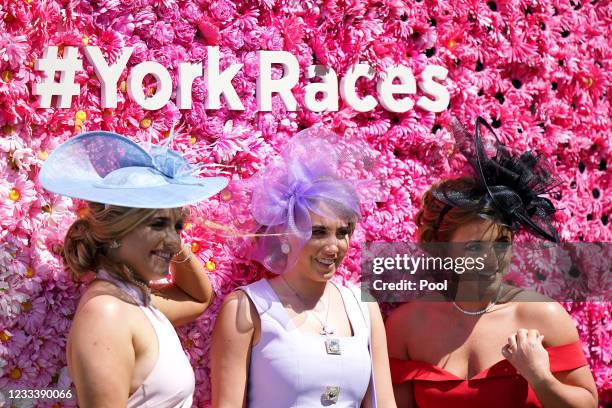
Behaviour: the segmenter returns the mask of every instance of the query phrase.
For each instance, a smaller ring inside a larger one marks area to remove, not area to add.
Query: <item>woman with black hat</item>
[[[481,134],[481,125],[494,132],[482,118],[477,118],[474,138],[458,123],[454,124],[454,132],[459,147],[474,169],[472,176],[444,180],[434,185],[424,194],[421,208],[416,218],[418,242],[434,248],[433,243],[440,243],[455,255],[483,256],[486,260],[484,269],[477,273],[454,274],[452,289],[449,293],[402,305],[389,316],[386,325],[395,395],[399,407],[545,407],[597,407],[597,392],[574,323],[561,305],[542,295],[513,287],[502,282],[511,254],[511,244],[517,232],[523,230],[551,242],[560,241],[549,220],[555,209],[552,203],[539,195],[549,192],[555,181],[541,159],[528,152],[513,157],[498,141],[496,156],[492,159],[487,156]]]

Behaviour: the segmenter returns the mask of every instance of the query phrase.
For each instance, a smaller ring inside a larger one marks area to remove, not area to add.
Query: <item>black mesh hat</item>
[[[434,229],[439,227],[445,214],[453,207],[460,208],[477,213],[485,218],[490,218],[493,212],[496,220],[514,231],[524,228],[532,234],[546,240],[558,243],[559,237],[550,219],[556,210],[552,202],[541,195],[549,193],[561,184],[561,181],[553,176],[552,168],[542,156],[531,151],[515,154],[511,153],[499,140],[492,128],[481,116],[476,120],[474,135],[470,134],[462,123],[455,119],[452,123],[452,130],[459,150],[471,165],[473,176],[476,182],[473,187],[459,191],[451,190],[440,187],[432,192],[434,197],[447,205],[442,210]],[[483,137],[483,128],[494,136],[491,146],[486,146]]]

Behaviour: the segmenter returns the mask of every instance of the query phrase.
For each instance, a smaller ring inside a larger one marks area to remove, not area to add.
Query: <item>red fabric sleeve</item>
[[[588,363],[582,349],[582,345],[580,341],[576,341],[576,342],[558,346],[546,348],[549,354],[550,362],[551,372],[565,371],[575,369],[589,364]]]

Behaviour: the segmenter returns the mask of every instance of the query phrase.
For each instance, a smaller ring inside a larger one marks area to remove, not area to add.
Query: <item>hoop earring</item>
[[[281,244],[281,252],[286,255],[290,253],[291,249],[291,247],[289,243],[285,243]]]
[[[109,245],[109,248],[112,249],[116,249],[120,247],[122,245],[117,240],[113,240]]]

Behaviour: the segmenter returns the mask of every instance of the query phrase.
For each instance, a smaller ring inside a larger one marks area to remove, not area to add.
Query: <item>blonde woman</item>
[[[192,176],[192,168],[180,154],[162,146],[149,146],[147,150],[119,135],[106,132],[90,132],[69,140],[56,149],[43,166],[40,176],[42,186],[53,192],[88,201],[86,214],[70,227],[65,238],[64,255],[67,268],[75,278],[94,275],[78,305],[67,343],[68,366],[76,387],[79,407],[191,407],[195,382],[194,373],[173,327],[193,321],[207,308],[213,297],[211,285],[201,264],[185,245],[181,244],[180,233],[183,226],[183,206],[206,198],[223,188],[227,181],[223,178],[197,178]],[[172,283],[151,288],[150,282],[165,278],[172,270]]]

